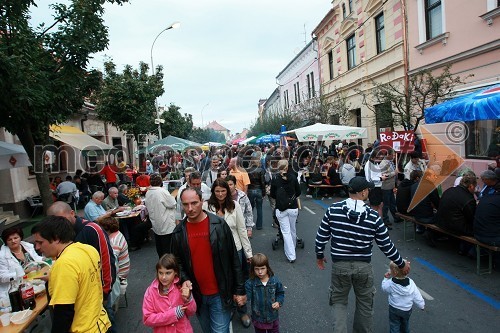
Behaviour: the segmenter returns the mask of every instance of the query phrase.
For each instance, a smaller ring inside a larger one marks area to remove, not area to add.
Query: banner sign
[[[392,147],[395,151],[399,153],[404,153],[411,152],[415,149],[414,144],[415,136],[413,131],[394,131],[390,132],[380,132],[380,146],[388,146]]]

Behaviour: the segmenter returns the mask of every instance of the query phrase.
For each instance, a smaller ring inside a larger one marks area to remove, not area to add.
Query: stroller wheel
[[[272,245],[272,249],[275,250],[278,248],[278,242],[277,240],[273,240]]]
[[[304,249],[304,241],[301,239],[297,239],[297,247],[302,248],[300,249]]]

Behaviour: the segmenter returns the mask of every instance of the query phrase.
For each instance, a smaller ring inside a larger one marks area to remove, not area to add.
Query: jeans
[[[349,293],[352,287],[356,296],[356,307],[354,315],[353,328],[353,333],[368,332],[373,332],[373,300],[375,292],[372,266],[370,263],[361,261],[337,261],[332,263],[331,289],[330,302],[333,306],[333,313],[334,333],[343,333],[347,332],[347,309]]]
[[[283,236],[285,254],[288,260],[291,261],[296,259],[296,254],[295,250],[296,242],[296,222],[298,215],[298,208],[294,209],[288,209],[282,212],[277,209],[275,211],[281,232]]]
[[[256,229],[262,229],[263,224],[263,220],[262,205],[263,201],[262,190],[258,189],[249,189],[248,192],[248,196],[253,210],[255,207],[257,211]]]
[[[413,310],[406,311],[395,308],[393,306],[389,306],[390,333],[410,333],[409,325],[409,321],[412,311]]]
[[[383,203],[382,212],[384,224],[390,222],[388,214],[389,209],[391,213],[394,220],[397,220],[396,215],[396,201],[394,193],[392,189],[388,190],[382,190],[383,198]]]
[[[197,304],[198,308],[197,316],[201,327],[204,333],[229,333],[229,329],[231,318],[231,309],[223,307],[221,298],[219,294],[217,294],[208,296],[202,295],[202,299],[201,304]]]

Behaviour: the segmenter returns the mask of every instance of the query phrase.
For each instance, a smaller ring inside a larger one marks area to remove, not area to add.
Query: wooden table
[[[48,300],[46,292],[36,297],[36,306],[28,320],[24,323],[18,325],[11,322],[10,325],[4,327],[0,325],[0,333],[19,333],[24,332],[24,330],[28,328],[36,319],[38,315],[44,312],[48,306]]]

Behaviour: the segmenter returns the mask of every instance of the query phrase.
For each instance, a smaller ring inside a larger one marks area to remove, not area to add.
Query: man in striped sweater
[[[315,248],[318,268],[325,269],[325,262],[324,249],[329,240],[331,241],[332,270],[330,292],[330,305],[333,305],[334,323],[334,332],[347,332],[347,310],[348,296],[352,286],[356,296],[356,309],[354,317],[353,332],[373,332],[373,299],[375,291],[373,284],[373,272],[371,264],[372,248],[374,240],[385,255],[407,274],[410,266],[409,262],[405,263],[389,237],[387,229],[377,212],[363,202],[368,198],[369,190],[374,188],[374,184],[359,176],[353,178],[349,183],[349,198],[331,205],[327,210],[318,229]]]

